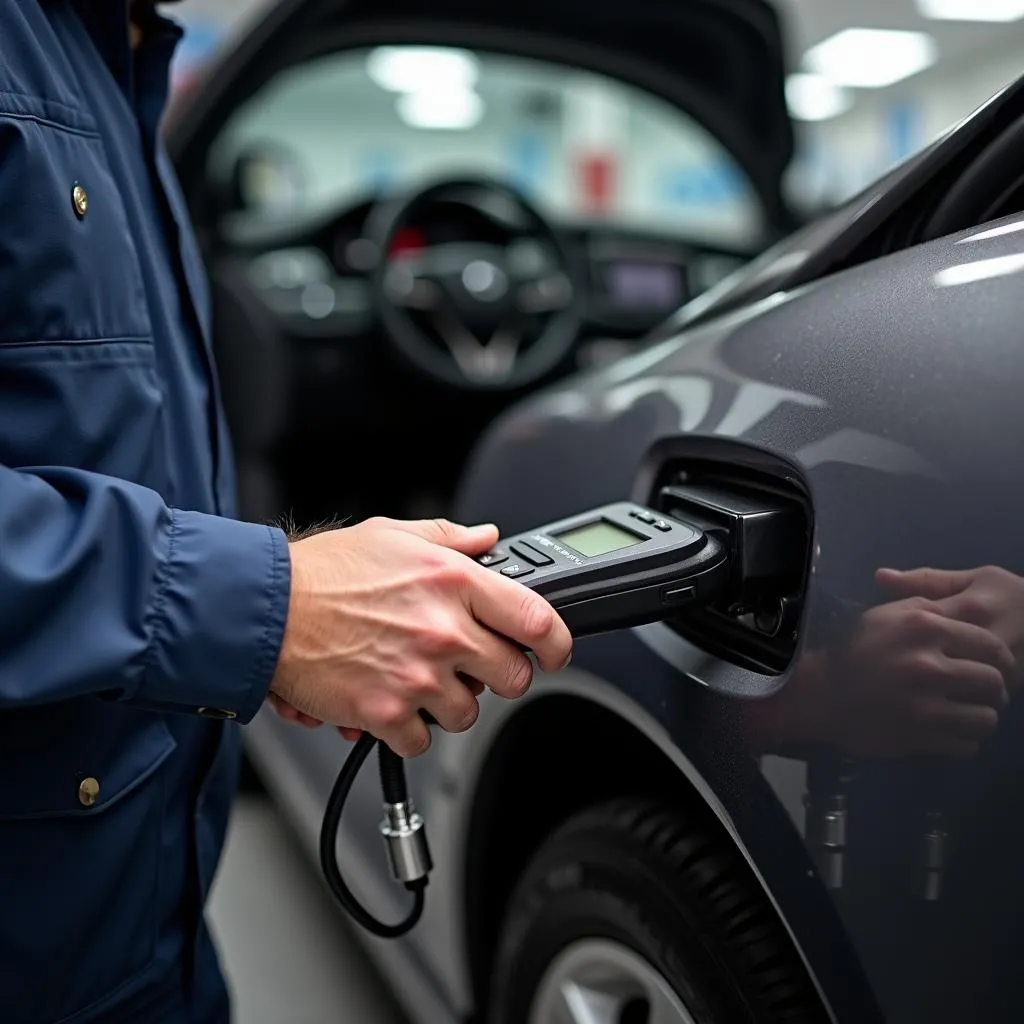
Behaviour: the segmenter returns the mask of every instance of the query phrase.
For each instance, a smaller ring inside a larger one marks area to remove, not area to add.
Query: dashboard
[[[624,353],[687,302],[746,263],[750,255],[651,233],[595,225],[561,225],[556,227],[575,264],[576,285],[583,290],[583,320],[572,369],[590,366]],[[372,222],[378,203],[365,200],[316,225],[275,229],[267,223],[257,233],[237,234],[232,248],[249,260],[249,283],[283,333],[299,341],[335,339],[340,345],[379,335],[381,329],[375,311],[371,277],[381,255],[372,239]],[[394,236],[388,257],[392,259],[430,247],[472,239],[475,243],[509,244],[506,228],[485,213],[455,202],[434,204]],[[528,239],[512,243],[523,247],[527,259]]]

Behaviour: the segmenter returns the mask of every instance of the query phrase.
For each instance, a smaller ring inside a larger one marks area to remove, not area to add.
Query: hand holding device
[[[462,732],[476,722],[477,701],[465,679],[477,680],[503,697],[521,697],[532,681],[532,665],[518,645],[533,650],[542,669],[555,670],[569,660],[571,635],[548,602],[507,578],[489,572],[469,558],[491,548],[498,536],[494,526],[468,528],[441,521],[407,522],[378,518],[347,528],[317,534],[291,544],[293,579],[288,621],[272,692],[301,717],[364,730],[383,740],[397,755],[414,757],[429,748],[430,732],[419,711],[427,711],[446,731]]]

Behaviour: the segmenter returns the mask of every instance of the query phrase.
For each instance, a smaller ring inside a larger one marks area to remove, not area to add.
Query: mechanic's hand
[[[430,744],[430,731],[418,712],[427,710],[446,731],[459,732],[473,726],[479,710],[472,682],[484,685],[502,697],[515,698],[525,693],[532,681],[533,665],[516,643],[533,650],[542,669],[553,671],[566,665],[573,645],[568,630],[548,603],[529,589],[480,566],[470,557],[485,552],[497,542],[499,532],[492,526],[468,528],[441,521],[404,522],[379,518],[348,528],[322,533],[291,543],[292,589],[284,640],[271,692],[295,712],[295,721],[313,720],[374,734],[399,755],[409,757],[424,753]]]
[[[935,609],[941,614],[988,629],[1001,639],[1014,654],[1016,666],[1008,681],[1014,689],[1024,682],[1024,579],[1000,567],[985,566],[970,570],[956,571],[922,568],[905,572],[882,568],[875,574],[879,584],[896,597],[920,596],[933,602]]]
[[[932,602],[916,597],[873,607],[862,615],[847,643],[802,658],[788,684],[775,696],[750,708],[754,739],[764,749],[791,743],[826,743],[851,756],[883,758],[925,756],[974,757],[984,739],[996,730],[1008,697],[1004,676],[1013,670],[1014,658],[1005,643],[988,629],[942,615]]]

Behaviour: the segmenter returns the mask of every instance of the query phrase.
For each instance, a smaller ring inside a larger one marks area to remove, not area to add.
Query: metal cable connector
[[[424,819],[416,812],[411,801],[384,804],[386,817],[380,824],[380,831],[385,840],[392,874],[397,881],[406,884],[422,881],[428,876],[433,866],[425,829]]]

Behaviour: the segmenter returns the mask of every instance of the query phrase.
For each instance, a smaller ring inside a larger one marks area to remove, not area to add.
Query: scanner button
[[[550,556],[542,552],[525,542],[521,542],[512,546],[511,550],[514,555],[532,565],[537,566],[546,566],[551,565],[555,562]]]
[[[536,571],[531,567],[518,562],[514,562],[500,570],[501,574],[514,579],[526,576]]]
[[[632,511],[630,516],[640,521],[650,525],[655,523],[655,517],[647,512],[641,511]]]
[[[672,529],[672,525],[667,521],[663,519],[658,519],[653,522],[654,528],[662,532],[668,532]]]
[[[494,567],[508,561],[508,554],[504,551],[500,549],[495,549],[482,555],[477,558],[478,563],[485,567]]]

